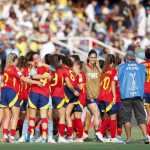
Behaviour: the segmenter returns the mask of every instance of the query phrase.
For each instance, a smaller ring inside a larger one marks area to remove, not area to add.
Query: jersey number
[[[105,77],[103,81],[104,82],[103,87],[103,88],[105,91],[108,87],[110,83],[110,78],[109,77]]]
[[[150,69],[146,69],[147,74],[147,78],[146,81],[149,82],[150,82]]]
[[[58,82],[58,76],[55,72],[55,75],[53,79],[53,84],[51,84],[51,86],[55,86]]]

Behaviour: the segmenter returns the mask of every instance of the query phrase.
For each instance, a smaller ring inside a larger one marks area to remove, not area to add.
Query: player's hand
[[[47,78],[51,80],[52,78],[52,76],[48,73],[44,75],[44,78]]]
[[[79,92],[75,90],[74,94],[75,96],[79,96]]]
[[[96,65],[99,69],[100,68],[99,64],[99,60],[98,62],[97,60]]]
[[[112,103],[112,105],[115,105],[116,103],[116,98],[114,96]]]
[[[39,87],[43,87],[43,84],[41,82],[37,82],[37,84]]]
[[[147,124],[149,124],[150,122],[150,116],[148,116],[147,119]]]

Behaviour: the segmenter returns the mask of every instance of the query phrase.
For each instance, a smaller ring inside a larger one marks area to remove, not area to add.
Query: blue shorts
[[[118,113],[118,112],[121,108],[121,103],[116,103],[116,104],[112,106],[110,102],[101,101],[99,105],[99,108],[101,112],[106,112],[111,115],[111,114],[115,114]]]
[[[144,93],[144,105],[146,106],[150,106],[150,93],[146,93],[145,95]]]
[[[83,112],[83,105],[79,103],[76,105],[75,106],[72,112],[72,113],[77,112]]]
[[[43,95],[37,93],[31,92],[30,92],[28,101],[29,105],[30,108],[35,109],[44,109],[42,110],[47,109],[49,108],[49,98]]]
[[[68,101],[70,103],[74,103],[74,104],[78,102],[79,98],[79,96],[75,96],[73,92],[72,91],[71,92],[69,88],[65,86],[64,91],[65,89],[65,100],[68,104]],[[74,89],[77,90],[79,93],[79,89],[77,88]]]
[[[0,107],[4,108],[2,107],[9,107],[10,108],[14,106],[19,107],[20,107],[20,102],[18,96],[18,95],[13,89],[9,88],[6,88],[2,89],[1,95],[0,106]]]
[[[54,107],[55,106],[56,109],[59,109],[63,107],[66,108],[66,104],[65,99],[62,99],[58,97],[52,97],[52,102]]]
[[[22,111],[26,111],[28,103],[28,99],[25,99],[21,101],[20,104],[20,110]]]
[[[87,99],[86,100],[87,109],[91,112],[89,113],[93,114],[91,110],[88,106],[89,105],[94,103],[98,106],[99,101],[97,100],[99,99],[95,99],[91,100]]]

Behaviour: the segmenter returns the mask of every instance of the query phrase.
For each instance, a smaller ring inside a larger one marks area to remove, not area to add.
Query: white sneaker
[[[95,134],[100,141],[103,142],[104,142],[103,136],[100,132],[96,132]]]
[[[17,141],[20,143],[25,143],[26,141],[25,137],[23,136]]]
[[[84,142],[82,138],[78,138],[73,142],[83,143]]]
[[[63,137],[59,137],[58,139],[58,143],[68,143],[68,141]]]
[[[87,137],[88,139],[88,133],[87,135],[84,131],[83,133],[83,139],[84,141]]]
[[[73,138],[69,138],[66,140],[70,143],[74,142]]]
[[[55,144],[56,142],[52,137],[48,137],[48,141],[46,142],[50,143]]]
[[[120,142],[119,141],[117,138],[111,138],[110,141],[112,143],[122,143]]]
[[[42,137],[40,136],[39,138],[35,140],[36,143],[40,143],[42,141]]]
[[[103,139],[105,143],[109,143],[111,140],[111,138],[107,137],[109,138],[105,138],[105,136]]]

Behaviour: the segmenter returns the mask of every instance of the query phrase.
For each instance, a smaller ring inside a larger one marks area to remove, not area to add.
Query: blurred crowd
[[[105,43],[125,52],[130,50],[131,51],[135,51],[135,42],[137,39],[140,44],[139,57],[144,58],[143,52],[146,47],[150,46],[150,0],[145,1],[135,0],[121,0],[117,2],[113,3],[109,0],[98,1],[98,0],[87,1],[79,0],[34,0],[0,0],[0,56],[2,63],[10,52],[15,52],[18,56],[25,55],[27,51],[31,50],[35,51],[39,51],[42,58],[47,53],[56,53],[65,52],[66,54],[66,49],[53,44],[51,41],[52,37],[60,38],[77,36],[80,37],[85,37],[90,36]],[[93,47],[98,53],[98,55],[104,56],[108,51],[108,50],[93,42]],[[85,51],[88,51],[88,41],[81,41],[75,44],[77,47]]]

